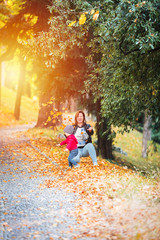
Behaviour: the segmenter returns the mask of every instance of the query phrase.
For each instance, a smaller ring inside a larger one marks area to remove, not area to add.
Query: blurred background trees
[[[20,75],[19,87],[17,89],[17,98],[15,110],[15,117],[18,119],[20,115],[20,97],[24,92],[28,93],[33,91],[31,87],[34,79],[34,88],[39,99],[40,107],[37,125],[43,127],[56,126],[62,122],[58,113],[63,111],[63,107],[70,102],[70,98],[76,99],[77,106],[85,109],[90,113],[96,116],[96,126],[97,132],[99,153],[105,158],[112,159],[112,140],[115,135],[112,126],[118,126],[121,131],[129,131],[130,129],[137,128],[139,119],[143,119],[140,124],[147,126],[143,130],[143,137],[142,156],[147,157],[147,141],[153,137],[153,141],[159,139],[160,94],[160,68],[159,64],[160,54],[160,4],[158,0],[151,0],[140,2],[136,0],[130,1],[113,1],[109,0],[95,1],[76,1],[72,0],[62,1],[42,1],[38,0],[22,1],[15,1],[3,1],[0,5],[1,14],[0,19],[1,54],[0,58],[1,62],[9,60],[14,56],[19,54],[19,62],[25,63],[25,67]],[[25,83],[24,83],[27,78],[33,79]],[[20,91],[21,85],[23,81],[23,90]]]

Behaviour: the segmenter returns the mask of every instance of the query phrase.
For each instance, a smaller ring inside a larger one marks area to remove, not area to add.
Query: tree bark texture
[[[100,108],[101,104],[99,99],[97,102],[97,129],[98,145],[98,149],[97,153],[98,155],[101,154],[102,158],[109,159],[113,159],[112,148],[112,139],[109,139],[109,137],[111,133],[111,128],[112,127],[108,126],[108,122],[106,118],[102,118],[100,112]],[[103,133],[106,132],[105,134]]]
[[[1,75],[2,71],[2,67],[1,69],[2,65],[0,61],[0,108],[1,110],[2,100],[2,73]]]
[[[151,124],[151,117],[152,116],[148,115],[147,110],[145,112],[144,123],[143,132],[142,147],[142,157],[145,158],[147,157],[147,144],[148,140],[151,140],[151,128],[150,130]]]

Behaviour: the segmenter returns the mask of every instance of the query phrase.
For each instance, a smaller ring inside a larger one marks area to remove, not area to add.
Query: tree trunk
[[[5,67],[4,63],[5,65],[5,63],[0,61],[0,110],[2,106],[2,86],[4,86],[5,79],[4,75]]]
[[[31,86],[29,82],[27,82],[25,88],[25,92],[28,97],[31,98]]]
[[[62,122],[62,116],[60,115],[59,114],[61,110],[61,106],[60,103],[56,102],[54,102],[50,99],[53,97],[49,95],[49,92],[47,92],[40,96],[40,104],[39,102],[40,107],[39,114],[38,113],[38,118],[37,122],[36,127],[42,127],[46,128],[49,127],[53,128],[61,124]]]
[[[145,158],[147,157],[147,144],[148,140],[151,140],[151,128],[150,130],[151,122],[151,117],[152,116],[148,115],[147,110],[145,112],[144,123],[143,132],[142,147],[142,157]]]
[[[2,65],[0,61],[0,108],[1,110],[2,100]]]
[[[21,99],[23,91],[23,87],[25,80],[26,64],[26,63],[22,57],[21,59],[20,72],[18,86],[16,98],[15,108],[14,113],[14,117],[15,115],[16,120],[19,120],[20,116],[20,113]]]
[[[97,129],[98,145],[98,149],[97,153],[98,155],[101,154],[102,158],[109,159],[113,159],[112,148],[112,139],[109,139],[109,137],[111,133],[111,128],[112,127],[108,126],[108,122],[106,118],[102,118],[100,112],[101,106],[100,101],[101,100],[97,101]]]

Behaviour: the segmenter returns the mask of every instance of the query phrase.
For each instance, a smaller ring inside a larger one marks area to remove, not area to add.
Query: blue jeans
[[[74,160],[72,159],[78,155],[78,147],[77,149],[71,150],[68,157],[69,166],[72,168],[72,165],[77,165],[77,162]]]
[[[83,148],[78,148],[78,154],[75,158],[74,156],[74,160],[77,162],[80,162],[80,158],[82,157],[86,157],[90,156],[94,165],[95,163],[96,165],[97,161],[96,152],[93,144],[91,143],[86,144]]]

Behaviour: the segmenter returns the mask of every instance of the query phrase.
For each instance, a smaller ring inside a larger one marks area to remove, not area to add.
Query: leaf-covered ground
[[[17,123],[17,122],[14,118],[13,114],[10,112],[9,111],[5,113],[0,110],[0,127],[8,126],[12,124],[12,125]]]
[[[35,177],[35,172],[43,176],[48,176],[46,181],[38,187],[41,189],[46,188],[53,188],[64,189],[68,192],[74,192],[78,197],[75,210],[69,214],[76,216],[77,221],[80,225],[80,235],[73,239],[77,239],[90,237],[96,239],[152,239],[156,240],[160,239],[160,184],[159,180],[150,179],[141,175],[141,174],[125,167],[121,167],[117,165],[100,158],[98,158],[98,166],[93,166],[90,158],[82,158],[80,164],[80,168],[73,169],[69,169],[67,159],[68,153],[64,152],[65,147],[57,147],[56,145],[60,140],[56,138],[51,140],[51,138],[39,135],[38,138],[32,139],[29,134],[30,141],[19,145],[17,150],[27,157],[23,160],[29,173],[34,173],[30,176]],[[55,162],[58,166],[54,165]]]
[[[160,180],[144,177],[139,173],[125,167],[121,167],[111,163],[103,159],[98,158],[99,166],[93,168],[91,158],[82,158],[79,169],[68,169],[67,156],[69,155],[63,151],[65,147],[55,147],[60,140],[44,136],[40,130],[38,138],[27,133],[26,134],[30,139],[31,145],[25,142],[17,147],[15,152],[12,148],[8,149],[13,152],[12,164],[17,168],[16,156],[17,152],[23,153],[23,164],[27,172],[31,173],[31,178],[36,178],[37,174],[41,176],[46,176],[47,180],[39,186],[39,190],[46,188],[53,188],[62,189],[68,192],[74,192],[78,197],[75,210],[69,213],[76,217],[77,221],[80,225],[80,229],[81,234],[77,236],[73,235],[73,239],[86,239],[90,237],[94,239],[102,239],[107,240],[117,239],[136,240],[140,239],[149,240],[160,240]],[[114,142],[116,146],[121,147],[124,151],[133,153],[131,161],[141,169],[145,166],[147,161],[148,168],[152,167],[156,158],[156,167],[159,166],[159,153],[154,154],[150,151],[151,156],[149,160],[145,160],[139,157],[141,149],[141,136],[137,136],[137,131],[135,136],[127,133],[123,135],[118,135],[118,143]],[[0,127],[19,124],[14,118],[13,114],[15,99],[15,93],[6,88],[2,90],[2,110],[0,110]],[[32,120],[36,121],[37,117],[36,104],[32,101],[25,98],[22,102],[22,107],[21,118],[27,122]],[[118,154],[118,159],[125,161],[126,156]],[[12,138],[12,142],[19,139],[20,135],[17,134]],[[49,158],[47,158],[39,152],[45,153]],[[14,177],[13,175],[8,166],[8,172]],[[59,167],[55,166],[52,162],[58,163]],[[39,151],[32,147],[38,147]],[[0,156],[3,156],[3,152],[0,152]],[[26,172],[23,170],[24,177]],[[71,226],[70,231],[73,231]]]

